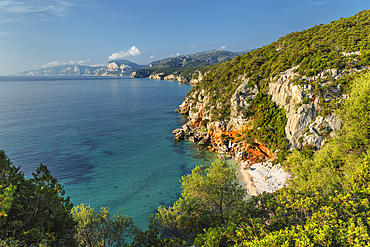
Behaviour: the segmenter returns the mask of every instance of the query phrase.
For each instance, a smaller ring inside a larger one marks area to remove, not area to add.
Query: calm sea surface
[[[148,215],[155,213],[159,205],[168,206],[181,196],[180,180],[183,175],[188,174],[195,165],[209,165],[216,158],[215,154],[204,151],[196,151],[198,147],[187,141],[175,142],[171,131],[181,126],[187,120],[174,112],[192,86],[170,81],[163,81],[144,79],[87,77],[0,77],[0,149],[4,149],[14,165],[20,166],[28,177],[40,163],[47,165],[52,174],[65,186],[66,193],[75,205],[82,203],[89,204],[94,208],[109,207],[112,213],[116,213],[121,209],[126,214],[130,215],[139,226],[146,227]]]

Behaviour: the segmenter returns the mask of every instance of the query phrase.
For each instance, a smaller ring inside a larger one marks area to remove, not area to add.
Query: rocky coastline
[[[307,77],[302,77],[303,84],[291,83],[297,78],[296,67],[292,67],[275,78],[271,78],[267,92],[276,106],[285,110],[287,119],[285,130],[285,138],[288,144],[288,150],[310,145],[320,150],[327,139],[333,138],[341,127],[341,122],[333,111],[341,101],[349,96],[342,94],[342,88],[332,83],[349,73],[358,73],[366,68],[354,69],[350,71],[331,69],[325,71],[317,76]],[[191,141],[206,146],[208,150],[226,155],[239,161],[248,160],[253,163],[276,159],[276,152],[270,150],[256,139],[248,143],[240,138],[251,127],[250,123],[251,119],[244,119],[242,110],[246,108],[251,100],[259,93],[258,87],[251,89],[247,87],[248,79],[241,76],[237,79],[242,81],[241,85],[237,88],[231,100],[231,112],[228,120],[216,121],[212,120],[210,109],[217,106],[211,105],[210,97],[202,90],[190,92],[176,111],[180,114],[187,115],[189,121],[180,128],[174,130],[173,133],[176,140],[187,138]],[[308,82],[319,79],[324,82],[318,86],[327,91],[321,96],[315,94],[315,89]],[[321,112],[328,110],[325,114]]]
[[[278,150],[272,151],[256,139],[247,141],[242,138],[244,133],[251,129],[250,119],[244,119],[242,111],[259,92],[259,88],[248,88],[248,79],[241,75],[238,79],[242,82],[235,92],[231,99],[231,113],[228,120],[214,121],[211,116],[210,109],[217,106],[211,105],[210,96],[200,89],[189,93],[176,111],[180,114],[187,115],[189,121],[180,128],[173,130],[174,138],[179,141],[185,139],[199,145],[204,149],[221,154],[219,158],[228,157],[234,159],[239,163],[239,170],[248,171],[250,175],[243,175],[248,178],[248,182],[244,182],[254,194],[264,191],[275,191],[266,185],[274,176],[269,176],[267,171],[273,169],[272,161],[277,159]],[[368,67],[348,70],[329,69],[315,76],[308,77],[302,76],[300,84],[291,82],[297,81],[297,66],[282,72],[279,76],[270,79],[267,92],[276,106],[285,110],[287,119],[285,130],[285,138],[288,145],[287,149],[291,150],[308,145],[316,150],[321,149],[327,139],[333,138],[341,127],[341,122],[333,111],[340,102],[348,96],[342,93],[342,88],[334,83],[336,81],[346,75],[353,73],[359,73]],[[320,80],[318,87],[326,90],[321,95],[317,95],[313,86],[309,82]],[[271,187],[280,188],[283,183],[277,182]],[[265,185],[257,185],[253,180],[263,181]],[[266,178],[261,179],[259,174],[266,174]],[[257,164],[262,164],[267,170],[263,171],[262,166]],[[252,173],[253,169],[260,172]],[[288,178],[288,174],[282,177]],[[324,110],[329,112],[323,114]]]
[[[147,78],[151,79],[160,80],[177,81],[179,83],[186,84],[195,85],[200,82],[203,78],[204,77],[202,73],[198,71],[196,71],[186,76],[185,76],[178,72],[175,72],[171,74],[161,72],[157,73],[151,73],[147,71],[144,69],[135,71],[131,74],[131,78]]]
[[[230,141],[221,145],[215,140],[214,136],[210,135],[204,128],[191,126],[189,122],[181,127],[181,128],[173,130],[174,137],[178,141],[188,138],[189,141],[199,145],[204,149],[213,152],[219,153],[218,158],[224,160],[228,158],[236,160],[237,164],[237,171],[240,184],[247,189],[249,195],[255,195],[255,196],[264,192],[274,192],[283,187],[290,174],[283,169],[280,164],[274,165],[271,161],[274,157],[272,153],[267,148],[260,144],[252,147],[244,145],[241,143],[233,143]]]

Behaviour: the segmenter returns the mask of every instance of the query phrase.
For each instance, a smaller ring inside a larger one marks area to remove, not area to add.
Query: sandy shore
[[[242,162],[238,164],[239,170],[239,180],[245,187],[250,195],[257,195],[265,191],[270,193],[282,188],[285,182],[290,175],[282,169],[280,165],[273,166],[271,162],[256,163],[250,166],[247,162]]]

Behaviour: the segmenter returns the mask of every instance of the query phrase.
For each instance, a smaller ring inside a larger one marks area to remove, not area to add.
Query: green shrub
[[[310,99],[306,98],[305,97],[302,101],[302,104],[308,104],[310,101]]]

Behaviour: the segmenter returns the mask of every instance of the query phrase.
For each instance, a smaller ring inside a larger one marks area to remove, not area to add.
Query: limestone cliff
[[[150,74],[150,75],[144,72],[146,70],[139,70],[134,72],[133,72],[131,77],[134,78],[141,78],[148,77],[149,79],[164,80],[171,80],[176,81],[180,83],[195,85],[202,80],[204,76],[201,71],[195,70],[190,73],[185,74],[183,73],[179,73],[177,70],[175,73],[171,74],[166,74],[162,72]]]
[[[323,81],[330,77],[336,81],[348,73],[357,73],[368,68],[357,69],[350,71],[329,69],[314,77],[303,77],[305,84],[297,84],[292,81],[298,75],[294,72],[298,67],[294,67],[271,79],[267,93],[272,96],[272,101],[280,108],[285,108],[287,120],[285,128],[285,136],[289,150],[306,145],[311,145],[320,150],[326,139],[334,137],[336,132],[340,130],[341,124],[339,119],[333,111],[337,104],[347,97],[338,86],[331,87],[332,81],[327,81],[319,86],[328,89],[323,96],[314,95],[314,87],[307,82],[319,79]],[[210,105],[210,98],[203,90],[191,92],[179,107],[179,113],[188,115],[189,122],[181,128],[174,131],[175,139],[182,139],[188,136],[191,141],[208,146],[209,150],[225,154],[238,160],[247,159],[253,162],[274,158],[274,153],[256,139],[251,143],[241,139],[251,126],[252,119],[243,117],[243,111],[260,91],[258,87],[248,88],[248,80],[242,76],[238,77],[242,82],[230,99],[231,105],[230,119],[222,121],[212,121],[211,109],[218,106]],[[334,106],[326,115],[320,114],[325,108],[322,102],[327,105],[333,102]]]
[[[288,120],[285,129],[286,138],[289,145],[289,149],[293,149],[308,144],[312,144],[319,148],[324,144],[325,137],[333,137],[340,128],[340,121],[333,111],[326,116],[320,116],[319,112],[324,111],[324,106],[319,102],[333,102],[340,103],[341,99],[346,97],[346,95],[341,95],[342,91],[340,86],[330,86],[334,81],[325,81],[330,77],[334,80],[337,80],[342,77],[345,71],[339,71],[335,69],[328,69],[314,77],[308,77],[304,76],[300,79],[304,80],[304,84],[295,84],[290,81],[299,74],[293,72],[298,68],[298,66],[290,69],[280,74],[277,80],[272,80],[269,84],[269,89],[268,93],[272,95],[272,99],[279,107],[283,107],[286,111]],[[320,83],[319,86],[322,87],[326,86],[329,90],[322,96],[315,95],[313,86],[307,83],[318,79],[327,83]],[[355,71],[360,73],[361,69]]]

